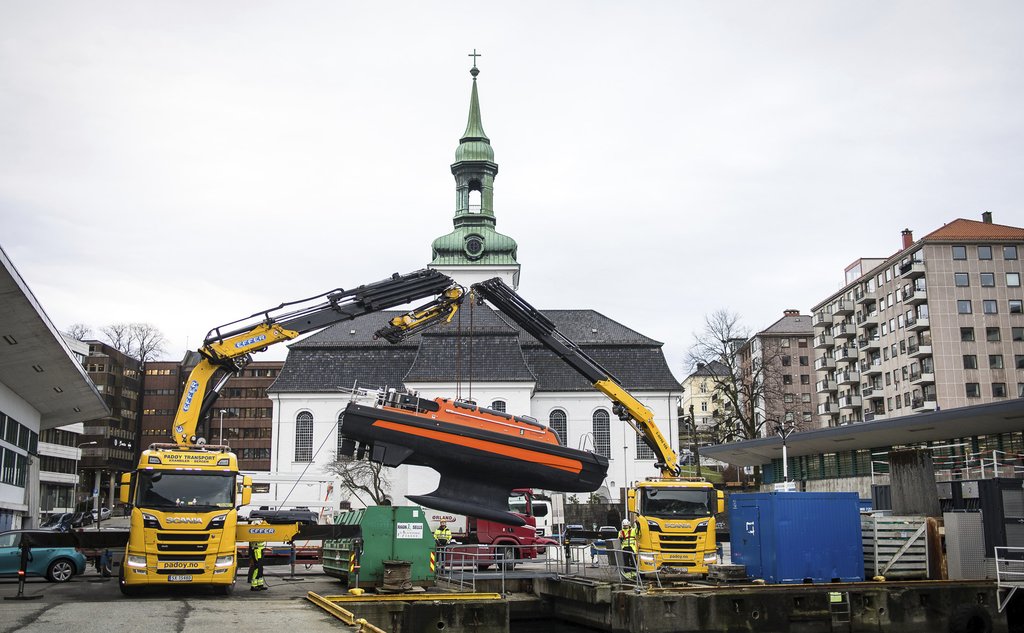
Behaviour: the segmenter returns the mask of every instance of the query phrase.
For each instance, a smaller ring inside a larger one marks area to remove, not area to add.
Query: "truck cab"
[[[686,573],[707,575],[709,564],[718,564],[715,514],[724,512],[724,494],[702,478],[651,478],[637,484],[628,493],[629,509],[637,516],[637,562],[640,573],[651,572],[667,567],[679,569]]]

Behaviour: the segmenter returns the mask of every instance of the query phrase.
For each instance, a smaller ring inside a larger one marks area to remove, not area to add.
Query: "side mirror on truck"
[[[132,477],[132,473],[122,473],[120,478],[119,497],[120,502],[126,505],[130,503],[130,496]]]
[[[725,493],[721,490],[716,490],[717,504],[717,508],[716,513],[723,513],[725,510]]]
[[[629,513],[636,514],[636,490],[631,488],[627,490],[627,508]]]
[[[241,501],[240,506],[248,505],[251,503],[252,485],[252,476],[243,476],[242,480]]]

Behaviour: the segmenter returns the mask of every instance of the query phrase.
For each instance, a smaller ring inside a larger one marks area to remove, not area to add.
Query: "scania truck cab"
[[[235,583],[237,508],[250,502],[251,478],[239,476],[236,456],[226,446],[184,447],[173,444],[155,444],[142,453],[139,469],[122,477],[121,501],[132,506],[128,542],[120,575],[121,590],[128,595],[145,586],[185,583],[209,585],[223,593],[230,593]]]
[[[685,573],[707,575],[709,565],[718,563],[715,514],[724,511],[724,495],[703,478],[659,477],[638,482],[627,492],[629,509],[636,516],[637,538],[637,562],[640,573],[652,572],[667,568],[673,568]]]

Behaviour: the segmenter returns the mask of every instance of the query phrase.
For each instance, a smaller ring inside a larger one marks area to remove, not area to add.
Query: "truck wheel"
[[[75,572],[75,565],[71,560],[64,558],[59,558],[50,563],[46,572],[46,576],[50,582],[54,582],[61,583],[69,581],[73,576]]]
[[[516,553],[514,547],[499,547],[497,551],[497,555],[499,559],[499,564],[502,569],[506,571],[513,571],[516,564]]]

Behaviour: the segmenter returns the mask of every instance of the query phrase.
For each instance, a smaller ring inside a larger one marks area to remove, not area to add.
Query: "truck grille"
[[[662,551],[683,552],[694,552],[697,548],[698,537],[694,535],[677,535],[661,534],[659,537],[660,546]]]
[[[170,544],[158,543],[157,546],[159,552],[167,552],[171,551],[178,552],[206,552],[208,544],[176,543]]]
[[[157,541],[205,541],[209,540],[210,534],[206,532],[182,533],[175,533],[159,532],[157,535]]]
[[[158,554],[157,560],[161,562],[184,561],[197,561],[202,562],[206,560],[206,555],[169,554]]]

